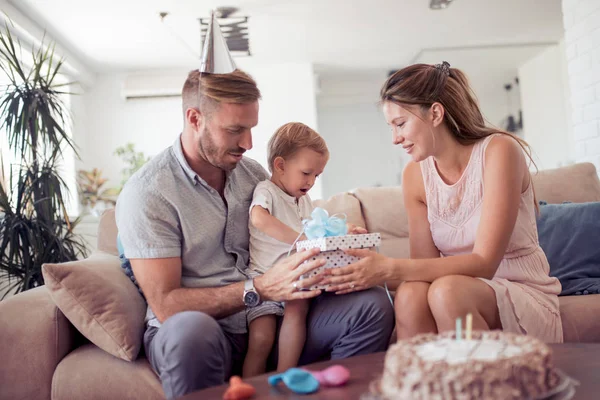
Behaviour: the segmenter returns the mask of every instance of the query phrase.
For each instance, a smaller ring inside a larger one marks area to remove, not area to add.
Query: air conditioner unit
[[[125,78],[121,92],[121,94],[125,99],[156,98],[180,97],[183,85],[187,77],[188,71],[182,72],[150,73],[134,73],[129,75]]]

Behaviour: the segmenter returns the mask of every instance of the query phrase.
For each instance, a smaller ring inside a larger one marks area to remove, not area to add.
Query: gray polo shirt
[[[224,191],[225,203],[218,192],[192,170],[184,157],[179,136],[173,145],[154,157],[129,179],[119,196],[116,207],[116,219],[120,238],[127,258],[160,258],[181,257],[182,263],[181,287],[219,287],[244,280],[247,276],[249,257],[249,247],[248,212],[254,189],[258,182],[268,179],[269,175],[258,162],[244,157],[233,171],[228,172]],[[246,313],[242,311],[218,321],[223,329],[233,333],[246,333]],[[153,326],[161,326],[148,306],[147,323]]]

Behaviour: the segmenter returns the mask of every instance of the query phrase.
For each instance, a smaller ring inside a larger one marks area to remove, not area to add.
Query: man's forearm
[[[222,287],[206,288],[178,288],[170,292],[164,299],[160,307],[161,313],[154,312],[161,323],[169,317],[179,312],[186,311],[201,311],[217,319],[231,315],[246,308],[243,302],[244,281]]]

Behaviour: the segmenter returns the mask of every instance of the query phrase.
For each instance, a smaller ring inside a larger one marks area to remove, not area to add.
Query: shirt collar
[[[173,150],[176,158],[182,168],[194,185],[201,183],[204,187],[209,187],[208,183],[193,170],[188,163],[184,155],[181,140],[181,133],[177,138],[173,144]],[[225,171],[226,177],[226,184],[228,184],[232,171]]]
[[[181,140],[181,133],[174,142],[172,147],[176,158],[182,168],[191,181],[195,184],[202,180],[199,176],[190,166],[185,158],[182,147]]]

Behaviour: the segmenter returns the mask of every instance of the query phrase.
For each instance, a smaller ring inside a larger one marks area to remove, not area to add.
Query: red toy
[[[223,396],[223,400],[243,400],[251,398],[256,392],[255,388],[251,385],[242,381],[240,377],[236,376],[231,376],[229,387],[226,391]]]

